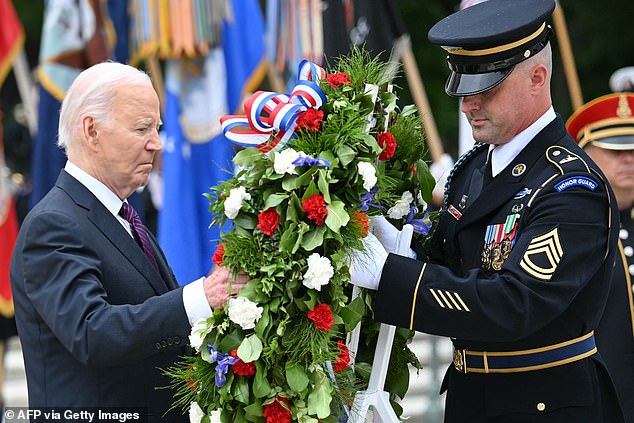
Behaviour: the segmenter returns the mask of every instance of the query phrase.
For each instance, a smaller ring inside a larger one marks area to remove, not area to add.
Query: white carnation
[[[299,153],[291,148],[289,148],[275,154],[274,165],[274,169],[275,173],[280,174],[297,174],[295,167],[297,167],[292,163],[303,154]]]
[[[388,210],[388,216],[393,219],[400,219],[408,215],[410,210],[410,205],[413,200],[413,196],[410,191],[406,191],[402,194],[402,198],[396,202],[396,204]]]
[[[211,330],[211,326],[206,319],[200,319],[196,321],[191,330],[189,337],[189,342],[192,347],[198,352],[199,352],[202,345],[206,336]]]
[[[200,407],[197,402],[193,401],[190,405],[189,416],[190,422],[193,423],[200,423],[202,419],[205,415],[203,411]]]
[[[358,162],[358,173],[362,176],[363,182],[363,186],[366,191],[370,191],[377,183],[376,170],[372,164],[368,162]]]
[[[320,291],[322,286],[327,284],[334,274],[334,270],[329,259],[326,257],[322,257],[317,253],[313,253],[307,258],[308,269],[303,276],[303,285],[308,288]]]
[[[263,309],[253,302],[244,297],[238,297],[234,298],[230,298],[228,302],[228,314],[231,321],[241,326],[242,329],[251,329],[255,327],[255,323],[261,318]]]
[[[210,419],[210,423],[221,423],[221,418],[222,410],[220,409],[215,409],[217,410],[212,411],[209,417]]]
[[[224,205],[225,211],[225,215],[230,219],[234,219],[238,214],[242,206],[242,200],[251,200],[251,195],[246,192],[246,187],[241,186],[237,188],[232,188],[229,195],[226,199]]]

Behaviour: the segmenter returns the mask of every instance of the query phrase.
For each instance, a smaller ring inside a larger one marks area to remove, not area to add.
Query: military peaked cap
[[[441,20],[429,30],[428,37],[431,43],[442,46],[448,53],[447,59],[451,72],[445,87],[447,94],[454,96],[474,95],[488,90],[500,84],[512,71],[515,65],[533,56],[545,47],[550,39],[553,30],[545,23],[554,10],[556,0],[489,0],[459,11]]]
[[[566,126],[569,133],[582,148],[589,143],[599,147],[612,150],[634,150],[634,117],[632,112],[634,108],[634,93],[615,93],[600,97],[585,104],[568,119]]]

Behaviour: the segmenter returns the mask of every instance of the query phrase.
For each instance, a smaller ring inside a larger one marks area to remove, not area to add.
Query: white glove
[[[370,233],[362,240],[365,250],[361,250],[355,251],[352,255],[348,257],[351,279],[351,283],[357,286],[374,290],[378,288],[383,267],[388,255],[388,253],[375,236]]]
[[[405,225],[402,231],[400,231],[395,227],[383,216],[372,217],[370,224],[370,232],[376,236],[387,252],[406,256],[410,258],[416,258],[416,254],[410,246],[413,229],[412,225]]]

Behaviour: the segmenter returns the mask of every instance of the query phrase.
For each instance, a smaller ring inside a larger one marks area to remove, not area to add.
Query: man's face
[[[586,151],[601,169],[604,173],[615,192],[634,192],[634,150],[614,150],[606,149],[590,144],[585,147]]]
[[[118,88],[113,98],[113,106],[110,121],[101,124],[96,123],[98,150],[99,173],[98,178],[122,199],[127,197],[138,188],[147,184],[153,164],[155,154],[161,151],[162,147],[158,132],[160,124],[160,117],[159,100],[152,86],[148,84],[130,85]]]
[[[506,143],[531,124],[534,114],[531,108],[532,102],[529,93],[531,80],[524,69],[516,68],[501,84],[481,94],[463,97],[461,108],[472,128],[473,138],[478,142],[500,145]]]

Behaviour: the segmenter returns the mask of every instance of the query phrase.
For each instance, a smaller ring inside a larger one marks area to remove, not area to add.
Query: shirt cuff
[[[202,277],[184,286],[182,291],[183,295],[183,301],[185,310],[191,326],[193,326],[198,320],[210,318],[213,312],[207,300],[203,285],[204,277]]]

